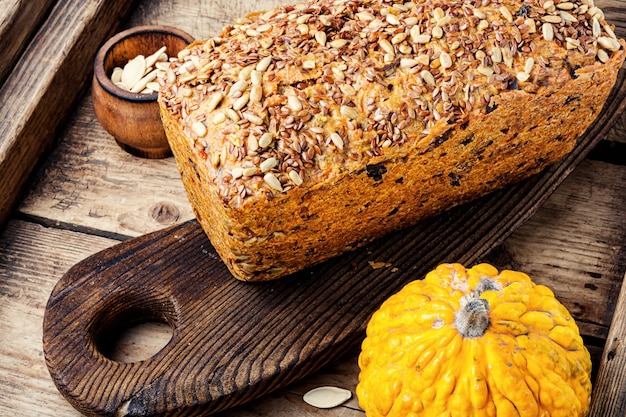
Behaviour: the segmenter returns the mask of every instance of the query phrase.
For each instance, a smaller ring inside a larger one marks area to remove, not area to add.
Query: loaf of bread
[[[221,35],[191,44],[162,75],[159,102],[165,128],[195,215],[234,277],[250,282],[279,278],[365,244],[388,233],[536,173],[566,155],[603,108],[624,59],[625,42],[618,39],[593,0],[417,0],[404,3],[386,0],[311,0],[252,14],[224,28]]]

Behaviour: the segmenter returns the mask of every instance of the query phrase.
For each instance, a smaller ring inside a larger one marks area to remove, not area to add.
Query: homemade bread
[[[619,41],[592,0],[501,0],[464,0],[398,2],[378,0],[313,0],[247,16],[224,28],[219,36],[189,45],[161,76],[160,107],[165,128],[195,215],[234,277],[251,282],[281,277],[365,244],[388,233],[533,174],[567,154],[603,108],[624,59],[624,40]]]

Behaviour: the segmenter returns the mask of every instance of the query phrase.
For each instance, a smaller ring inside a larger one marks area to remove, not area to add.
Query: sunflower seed
[[[266,132],[261,137],[258,142],[259,146],[264,149],[271,145],[272,141],[272,136],[270,133]]]
[[[435,79],[431,72],[427,70],[422,70],[420,73],[421,78],[429,85],[434,86],[435,84]]]
[[[621,46],[619,42],[611,37],[602,36],[597,39],[598,43],[602,48],[612,52],[615,51],[619,50]]]
[[[262,98],[263,93],[263,89],[261,85],[253,85],[250,91],[249,100],[252,104],[260,102]]]
[[[402,42],[406,39],[408,35],[404,32],[400,32],[392,37],[391,42],[394,45],[396,45]]]
[[[290,179],[296,186],[300,186],[303,182],[303,181],[300,175],[299,175],[297,171],[293,170],[291,170],[288,175]]]
[[[544,15],[541,19],[545,22],[551,23],[558,24],[562,22],[562,20],[561,16],[553,15]]]
[[[287,107],[293,111],[297,112],[303,109],[302,104],[298,98],[294,95],[291,95],[287,96]]]
[[[249,94],[247,93],[236,99],[233,105],[233,109],[237,111],[242,109],[248,104],[249,98]]]
[[[243,118],[256,125],[262,125],[263,123],[263,119],[257,115],[253,113],[249,112],[244,112],[243,114],[242,112]]]
[[[283,191],[283,188],[281,183],[277,177],[272,173],[266,173],[263,178],[265,183],[271,188],[278,191]]]
[[[206,111],[210,112],[214,110],[219,104],[223,98],[224,97],[222,93],[220,92],[215,92],[217,93],[213,93],[207,102],[206,107]]]
[[[232,174],[233,179],[235,179],[239,178],[243,176],[243,168],[241,167],[234,167],[236,168],[233,168],[231,175]]]
[[[340,108],[340,113],[344,116],[350,119],[354,120],[358,119],[359,115],[359,112],[354,108],[349,106],[343,105]]]
[[[381,39],[378,43],[381,49],[387,54],[391,55],[395,55],[395,51],[394,48],[390,42],[386,39]]]
[[[509,22],[513,22],[513,16],[509,9],[505,6],[503,5],[501,6],[500,6],[499,10],[503,17]]]
[[[204,137],[207,133],[207,129],[203,122],[198,121],[194,121],[191,127],[193,132],[200,138]]]
[[[400,61],[400,67],[403,68],[410,68],[415,67],[419,63],[417,59],[406,58],[402,58]]]
[[[330,138],[332,142],[338,149],[343,150],[344,144],[343,145],[343,140],[339,134],[335,132],[333,132],[332,134],[331,132]]]
[[[257,71],[262,72],[266,71],[269,67],[272,62],[272,57],[269,57],[269,56],[262,59],[257,63],[256,68]]]
[[[492,67],[481,65],[480,64],[477,68],[477,70],[479,73],[488,77],[494,74],[494,71]]]
[[[250,78],[251,72],[256,68],[252,65],[250,65],[245,67],[239,72],[238,76],[238,80],[246,81]]]
[[[395,14],[389,13],[385,18],[386,22],[392,25],[396,26],[400,25],[400,20]]]
[[[554,39],[554,29],[551,23],[547,22],[542,25],[542,33],[544,40],[549,41],[555,40]]]
[[[443,69],[447,69],[451,67],[452,65],[452,61],[451,57],[447,52],[443,51],[440,54],[439,58],[442,70]]]
[[[260,170],[265,173],[276,167],[278,165],[278,161],[275,157],[270,157],[262,162],[260,165]]]
[[[242,176],[246,177],[250,177],[255,175],[258,171],[258,168],[256,167],[246,167],[248,168],[243,168],[242,172]]]
[[[338,85],[343,94],[347,96],[352,96],[356,95],[356,90],[352,85],[344,83]]]
[[[228,95],[232,97],[233,96],[237,93],[242,92],[248,87],[248,83],[246,80],[240,79],[240,80],[233,84],[230,89]]]
[[[578,19],[571,14],[566,11],[561,11],[560,10],[559,15],[563,22],[577,23],[578,21]]]
[[[240,116],[239,115],[236,111],[230,108],[227,108],[225,111],[226,116],[232,121],[236,123],[237,122],[240,120]]]
[[[217,114],[216,112],[212,120],[213,124],[218,125],[224,122],[226,118],[225,114],[222,112],[218,112]]]
[[[250,82],[254,85],[258,85],[262,84],[263,77],[262,73],[256,70],[253,70],[250,75]]]
[[[344,39],[336,39],[332,41],[331,40],[330,45],[331,47],[337,49],[339,49],[346,45],[348,42],[348,40]]]
[[[320,45],[325,46],[327,40],[327,36],[325,32],[323,31],[316,31],[314,35],[316,40]]]

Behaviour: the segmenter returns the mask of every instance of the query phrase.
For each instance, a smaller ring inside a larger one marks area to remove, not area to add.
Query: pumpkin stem
[[[473,298],[464,305],[460,311],[456,312],[454,324],[461,335],[465,338],[474,338],[481,337],[487,329],[489,325],[489,314],[490,304],[485,298]]]

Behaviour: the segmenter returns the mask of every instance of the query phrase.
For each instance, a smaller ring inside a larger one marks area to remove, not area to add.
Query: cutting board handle
[[[91,256],[70,269],[55,286],[47,305],[44,320],[44,352],[50,373],[58,389],[72,405],[86,415],[135,416],[184,415],[215,412],[256,398],[301,378],[352,348],[359,340],[371,308],[367,309],[355,302],[356,311],[352,311],[350,300],[356,293],[349,281],[322,281],[321,277],[342,275],[363,276],[367,268],[353,268],[352,261],[346,259],[269,283],[245,283],[234,279],[217,255],[197,222],[189,222],[124,242]],[[111,359],[111,342],[122,329],[147,320],[166,323],[172,327],[172,339],[155,355],[143,361],[125,363]],[[374,298],[373,305],[382,300]]]

